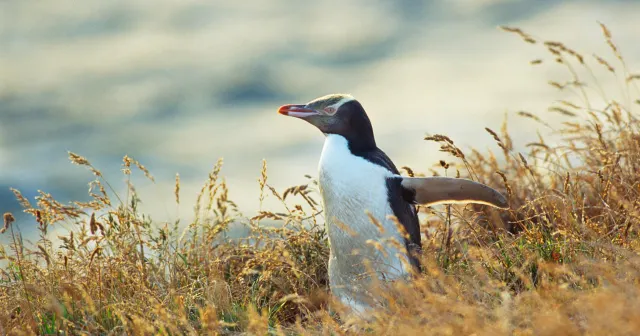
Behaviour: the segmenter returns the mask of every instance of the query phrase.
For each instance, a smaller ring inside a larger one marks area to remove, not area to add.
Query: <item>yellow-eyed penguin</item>
[[[419,269],[418,255],[421,247],[420,226],[414,204],[434,205],[444,203],[480,203],[502,208],[507,208],[507,201],[499,192],[483,184],[465,179],[441,177],[405,177],[400,175],[394,164],[384,152],[377,147],[371,123],[362,105],[349,94],[331,94],[313,100],[307,104],[285,105],[278,109],[279,114],[302,119],[315,126],[326,135],[319,163],[319,181],[330,248],[328,271],[331,293],[357,313],[362,313],[370,307],[371,298],[366,294],[366,288],[372,275],[367,273],[372,270],[380,280],[407,279],[412,272],[409,268]],[[408,235],[403,235],[390,216],[395,216]],[[370,220],[370,214],[381,224],[380,229]],[[367,268],[365,260],[370,260]],[[346,226],[349,232],[342,229]]]

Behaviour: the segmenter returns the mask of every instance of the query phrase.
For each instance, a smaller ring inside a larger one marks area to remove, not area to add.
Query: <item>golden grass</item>
[[[428,137],[453,157],[454,162],[439,161],[440,170],[456,169],[455,175],[466,176],[498,188],[508,195],[511,209],[503,213],[483,206],[447,206],[443,212],[420,206],[420,211],[428,215],[422,224],[424,234],[423,272],[412,283],[378,284],[373,289],[385,303],[370,320],[339,319],[342,308],[328,296],[326,265],[328,250],[324,228],[316,222],[321,213],[314,181],[279,192],[268,184],[266,162],[258,179],[260,201],[271,195],[280,200],[287,212],[279,213],[261,209],[253,218],[244,217],[229,198],[226,184],[220,176],[222,160],[214,166],[196,201],[195,220],[182,230],[176,223],[153,223],[137,209],[139,199],[129,181],[127,195],[118,195],[88,159],[70,152],[69,160],[92,171],[96,179],[89,184],[92,201],[61,204],[42,191],[33,204],[14,189],[19,202],[37,223],[41,238],[33,245],[22,244],[10,214],[5,214],[3,232],[12,236],[12,246],[0,247],[0,257],[9,263],[0,273],[0,334],[288,334],[386,334],[567,335],[590,334],[627,335],[640,333],[640,212],[640,123],[637,118],[640,91],[635,81],[640,77],[629,72],[609,30],[602,24],[605,39],[617,61],[616,69],[601,56],[586,57],[558,42],[542,42],[515,28],[504,29],[548,50],[552,60],[568,69],[571,78],[565,83],[550,82],[555,88],[577,92],[578,100],[554,102],[549,109],[567,119],[554,132],[561,140],[552,144],[543,137],[526,145],[527,153],[516,152],[505,122],[499,133],[487,127],[501,154],[465,151],[443,134]],[[624,102],[607,99],[591,67],[600,65],[623,82]],[[47,238],[49,228],[61,220],[74,224],[76,229],[60,238],[60,247]],[[252,232],[246,239],[228,240],[224,234],[233,222],[248,226]],[[128,177],[135,168],[154,179],[142,164],[125,155],[122,171]],[[524,111],[517,114],[549,128],[544,116]],[[592,82],[583,81],[578,75],[579,68],[592,75]],[[180,178],[176,174],[175,201],[180,203]],[[264,218],[281,223],[276,227],[260,225]],[[547,62],[539,58],[530,63],[540,67]],[[594,106],[597,97],[605,101],[605,106]],[[422,175],[407,167],[402,167],[410,175]]]

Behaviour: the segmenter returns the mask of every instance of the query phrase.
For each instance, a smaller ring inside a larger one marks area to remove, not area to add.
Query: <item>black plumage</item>
[[[474,202],[502,208],[508,207],[508,202],[499,192],[483,184],[469,180],[444,177],[403,177],[389,157],[376,144],[372,125],[362,105],[350,95],[334,94],[318,98],[306,104],[291,104],[280,106],[277,113],[302,119],[316,127],[327,136],[320,162],[320,178],[326,215],[335,217],[336,221],[352,225],[359,230],[360,238],[355,238],[333,230],[329,232],[329,240],[332,247],[337,246],[337,250],[330,251],[329,270],[331,292],[358,311],[368,304],[363,303],[361,287],[366,281],[362,276],[367,271],[360,263],[359,254],[352,254],[349,250],[358,250],[369,244],[370,240],[382,241],[390,237],[371,224],[369,231],[367,218],[359,211],[372,210],[379,216],[394,215],[407,233],[404,243],[409,260],[415,270],[420,270],[421,234],[416,204],[432,205],[444,203],[459,203]],[[396,278],[408,275],[404,267],[400,267],[402,274],[397,274],[398,269],[392,263],[400,261],[394,255],[382,261],[376,270],[384,280],[387,272]],[[361,257],[377,257],[377,253],[369,249],[369,254]],[[386,228],[391,230],[391,223],[384,221]],[[384,185],[369,185],[369,177],[372,183],[384,183]],[[387,218],[376,218],[382,222]],[[397,237],[396,232],[390,234]]]
[[[324,133],[329,134],[338,134],[346,138],[351,153],[372,163],[385,168],[395,175],[400,175],[398,170],[391,159],[376,145],[372,125],[364,109],[358,101],[354,100],[341,105],[338,117],[343,119],[341,124],[350,126],[339,130],[335,129]],[[386,183],[389,203],[394,214],[409,236],[405,243],[411,264],[419,268],[419,261],[418,257],[421,249],[421,240],[420,227],[416,209],[411,202],[414,191],[402,187],[401,183],[402,179],[398,178],[388,178]]]

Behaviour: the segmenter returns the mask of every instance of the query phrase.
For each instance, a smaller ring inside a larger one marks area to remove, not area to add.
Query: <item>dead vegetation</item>
[[[334,312],[342,309],[328,298],[326,267],[328,248],[314,181],[279,192],[268,184],[266,163],[259,179],[259,198],[276,197],[283,205],[284,212],[260,211],[253,218],[244,217],[228,197],[227,186],[221,176],[222,160],[215,165],[200,192],[195,209],[195,220],[184,228],[175,223],[154,223],[138,211],[138,197],[130,182],[127,195],[117,195],[98,169],[82,156],[70,153],[69,160],[92,171],[96,179],[89,183],[92,201],[61,204],[44,191],[32,202],[13,190],[26,213],[32,214],[41,236],[34,245],[23,244],[11,214],[5,214],[2,232],[12,238],[11,246],[0,246],[0,257],[9,263],[0,273],[0,334],[294,334],[388,334],[567,335],[590,334],[627,335],[640,333],[640,212],[640,124],[636,115],[640,104],[639,75],[630,73],[608,29],[602,25],[605,41],[610,46],[615,64],[598,55],[583,55],[558,42],[540,40],[515,28],[503,28],[548,51],[551,60],[569,71],[567,83],[549,82],[559,90],[572,90],[578,99],[554,102],[548,109],[566,118],[559,128],[551,127],[543,114],[522,111],[517,114],[549,129],[560,140],[550,142],[543,136],[526,146],[528,152],[516,152],[506,122],[499,132],[486,128],[497,144],[498,153],[459,149],[453,140],[439,134],[426,139],[437,142],[453,162],[439,161],[439,173],[469,177],[502,190],[509,198],[511,209],[502,213],[482,206],[423,208],[424,269],[415,282],[377,290],[388,304],[377,311],[373,320],[359,322],[360,329],[347,329]],[[595,77],[593,67],[602,67],[621,81],[624,92],[622,101],[610,99]],[[48,237],[48,230],[62,220],[77,228],[54,243]],[[231,224],[248,226],[252,233],[245,239],[230,240],[224,235]],[[145,166],[125,155],[121,171],[128,177],[135,168],[152,180]],[[176,176],[175,201],[180,203],[180,177]],[[260,225],[263,219],[280,222],[278,227]],[[580,79],[578,68],[592,75],[590,80]],[[531,65],[544,66],[549,60],[536,58]],[[404,166],[406,173],[421,175]]]

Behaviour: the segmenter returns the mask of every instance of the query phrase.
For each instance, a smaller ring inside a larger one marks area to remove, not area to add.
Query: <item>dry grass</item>
[[[0,248],[0,257],[9,262],[0,275],[0,334],[235,334],[345,334],[352,333],[389,334],[563,335],[591,334],[627,335],[640,333],[640,239],[639,235],[640,201],[640,123],[636,116],[640,94],[636,81],[639,76],[629,73],[609,31],[602,25],[604,36],[616,60],[615,65],[598,56],[586,57],[559,42],[542,42],[515,28],[505,29],[549,51],[552,60],[570,71],[567,83],[549,82],[558,89],[576,91],[577,100],[553,102],[549,110],[567,118],[560,128],[552,129],[560,141],[551,143],[541,136],[538,142],[527,144],[528,153],[516,153],[505,122],[500,132],[486,129],[498,144],[499,154],[463,150],[445,135],[430,136],[455,162],[439,162],[440,168],[490,184],[508,194],[512,210],[500,213],[482,206],[445,207],[443,212],[423,207],[419,210],[429,216],[423,221],[425,269],[413,283],[375,289],[387,303],[370,321],[358,321],[360,329],[348,329],[332,311],[342,311],[327,295],[326,263],[328,251],[324,228],[315,221],[321,215],[313,182],[279,192],[268,184],[266,163],[259,178],[260,200],[272,196],[282,201],[285,213],[262,211],[252,218],[243,217],[228,196],[226,184],[220,176],[222,160],[216,164],[199,194],[195,220],[183,230],[175,223],[153,223],[136,209],[139,201],[130,182],[127,195],[116,195],[99,170],[83,157],[70,153],[70,161],[90,169],[97,179],[90,183],[92,202],[61,204],[42,191],[34,206],[16,190],[18,200],[37,222],[41,239],[32,246],[23,244],[10,214],[4,215],[4,234],[12,237],[13,245]],[[591,68],[603,67],[622,82],[624,101],[609,100]],[[60,221],[72,222],[77,229],[60,238],[60,247],[47,238],[48,229]],[[231,240],[224,235],[233,222],[250,227],[252,233],[247,239]],[[125,155],[122,172],[128,177],[134,168],[153,178],[143,165]],[[544,116],[522,111],[519,115],[547,127]],[[276,227],[260,225],[263,218],[283,224]],[[180,179],[176,176],[175,200],[180,201]],[[591,73],[591,81],[583,81],[577,73]],[[543,67],[548,61],[538,58],[530,63]]]

